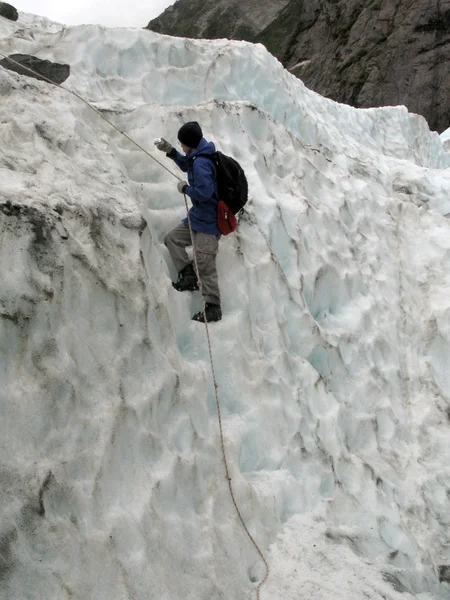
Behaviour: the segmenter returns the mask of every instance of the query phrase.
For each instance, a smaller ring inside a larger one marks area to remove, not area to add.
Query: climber
[[[216,260],[221,235],[217,223],[217,209],[218,199],[216,169],[214,162],[203,155],[215,153],[215,145],[204,138],[200,125],[195,121],[184,124],[178,131],[178,139],[185,156],[176,150],[170,143],[163,139],[155,140],[156,147],[174,161],[180,169],[188,174],[188,181],[178,182],[178,191],[190,197],[193,205],[189,211],[192,233],[192,240],[187,218],[166,234],[164,242],[179,273],[177,281],[171,284],[177,291],[193,291],[199,289],[198,281],[194,266],[185,249],[194,244],[198,266],[198,276],[201,280],[203,296],[205,301],[205,314],[201,311],[192,316],[193,320],[203,322],[205,315],[207,322],[217,321],[222,318]]]

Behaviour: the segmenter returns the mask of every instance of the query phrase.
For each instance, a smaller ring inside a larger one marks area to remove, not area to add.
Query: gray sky
[[[19,11],[40,15],[67,25],[94,24],[99,24],[111,27],[145,27],[149,21],[160,14],[166,8],[175,2],[174,0],[42,0],[6,0]]]

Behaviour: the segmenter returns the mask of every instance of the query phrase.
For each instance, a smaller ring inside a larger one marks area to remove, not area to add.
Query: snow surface
[[[273,600],[442,599],[450,596],[450,584],[439,580],[440,567],[450,564],[450,226],[450,160],[438,135],[430,132],[424,119],[400,107],[358,110],[325,99],[308,90],[261,47],[241,42],[184,40],[142,31],[88,26],[69,28],[21,14],[17,24],[0,18],[0,52],[26,52],[72,65],[67,87],[86,96],[122,129],[150,150],[155,136],[175,141],[180,123],[196,118],[208,138],[243,164],[249,179],[252,199],[235,235],[221,241],[218,265],[225,317],[211,331],[230,467],[240,506],[250,530],[267,554],[272,573],[260,597]],[[74,97],[55,87],[0,69],[1,213],[0,394],[0,595],[2,599],[195,600],[250,598],[263,573],[262,564],[236,519],[223,471],[205,333],[189,316],[199,307],[199,297],[177,294],[169,284],[174,271],[162,241],[165,232],[183,217],[184,208],[174,179]]]

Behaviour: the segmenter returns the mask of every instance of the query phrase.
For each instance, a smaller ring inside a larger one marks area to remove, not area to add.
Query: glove
[[[185,181],[179,181],[177,185],[177,188],[179,192],[184,194],[187,186],[188,186],[188,183]]]
[[[154,141],[154,143],[158,150],[159,150],[166,153],[167,154],[171,153],[173,149],[173,146],[163,138],[159,138]]]

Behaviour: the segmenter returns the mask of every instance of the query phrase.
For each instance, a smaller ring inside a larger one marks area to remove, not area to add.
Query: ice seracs
[[[22,15],[17,23],[0,23],[0,52],[25,52],[72,66],[66,85],[96,104],[120,128],[150,150],[155,136],[175,141],[180,123],[196,119],[221,150],[239,160],[248,175],[251,201],[236,235],[222,241],[219,263],[224,319],[214,325],[212,340],[230,467],[243,515],[251,531],[268,553],[272,574],[261,597],[291,599],[303,594],[322,600],[353,597],[438,600],[448,597],[449,584],[439,577],[449,563],[450,451],[448,442],[450,391],[447,369],[450,349],[448,154],[423,120],[400,107],[360,111],[326,100],[306,89],[260,46],[234,42],[189,41],[136,30],[109,30],[94,26],[65,29]],[[163,234],[185,216],[175,180],[75,98],[55,87],[1,70],[0,310],[1,435],[0,592],[5,600],[24,600],[29,597],[118,599],[158,597],[162,600],[249,597],[264,571],[235,516],[221,462],[207,345],[202,326],[188,319],[199,304],[173,292]]]
[[[450,128],[449,128],[441,134],[440,138],[443,145],[445,151],[448,152],[450,151]]]

